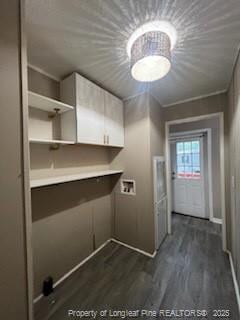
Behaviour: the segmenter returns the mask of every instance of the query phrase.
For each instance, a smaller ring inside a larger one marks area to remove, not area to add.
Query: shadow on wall
[[[37,188],[32,190],[32,206],[33,222],[58,214],[60,214],[68,210],[74,209],[77,213],[79,207],[93,200],[109,195],[112,191],[119,178],[119,174],[115,177],[103,177],[95,179],[91,179],[82,181],[71,182],[53,186],[48,186],[41,188]]]
[[[76,168],[106,165],[108,164],[109,157],[110,151],[104,147],[100,146],[77,145],[71,146],[72,145],[65,146],[61,146],[58,150],[50,151],[49,146],[39,145],[31,145],[31,170],[36,170],[44,168],[46,169],[67,168],[72,167]]]
[[[111,148],[111,150],[109,156],[110,163],[112,163],[114,160],[115,159],[118,157],[121,152],[122,151],[125,149],[115,148]]]

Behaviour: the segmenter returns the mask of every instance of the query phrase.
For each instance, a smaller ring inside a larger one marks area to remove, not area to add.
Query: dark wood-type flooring
[[[120,245],[111,242],[93,258],[83,266],[55,292],[53,297],[45,298],[37,305],[35,312],[35,319],[63,320],[68,319],[82,319],[78,317],[68,317],[68,310],[138,310],[187,310],[191,309],[208,310],[208,317],[160,317],[160,319],[217,319],[213,315],[213,310],[230,310],[230,317],[224,317],[220,319],[240,319],[234,289],[228,255],[222,252],[221,233],[220,226],[205,220],[173,214],[173,233],[165,239],[154,260]],[[120,315],[112,318],[108,315],[107,319],[121,319]],[[53,305],[49,304],[53,298],[57,301]],[[154,319],[154,317],[147,316],[140,319]],[[125,319],[137,319],[135,318],[125,317]],[[97,319],[104,319],[98,315]]]

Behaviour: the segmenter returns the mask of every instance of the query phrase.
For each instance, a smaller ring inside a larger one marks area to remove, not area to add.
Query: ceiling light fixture
[[[171,51],[174,47],[176,43],[177,37],[175,28],[171,24],[166,21],[153,21],[143,25],[132,34],[127,45],[127,53],[131,60],[131,73],[134,79],[144,82],[151,82],[159,79],[165,76],[169,71],[171,67]]]

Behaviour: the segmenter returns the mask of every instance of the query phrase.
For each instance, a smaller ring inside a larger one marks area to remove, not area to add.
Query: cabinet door
[[[107,144],[111,146],[123,147],[124,145],[124,130],[123,109],[123,103],[121,100],[107,92],[105,92],[105,132]]]
[[[93,205],[93,223],[94,241],[95,249],[99,248],[101,245],[111,238],[111,222],[112,224],[111,217],[111,195],[109,194],[94,200]]]
[[[88,80],[84,78],[77,74],[76,78],[76,82],[77,114],[77,142],[81,143],[98,144],[104,144],[104,90]]]
[[[137,247],[138,243],[137,242],[138,238],[137,233],[137,215],[136,200],[134,196],[124,195],[125,194],[115,193],[115,208],[114,231],[114,237],[118,240],[133,246]]]

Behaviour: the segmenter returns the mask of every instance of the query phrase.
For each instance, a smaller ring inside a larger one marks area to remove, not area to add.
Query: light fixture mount
[[[143,25],[132,34],[127,45],[127,52],[131,60],[131,74],[137,81],[149,82],[157,80],[165,76],[169,71],[171,67],[171,51],[174,47],[176,43],[177,37],[175,28],[167,21],[153,21]]]
[[[157,80],[165,76],[169,71],[171,66],[170,59],[170,40],[167,34],[160,31],[153,31],[144,34],[135,41],[132,47],[131,52],[131,71],[132,75],[136,80],[140,81],[149,82]]]

